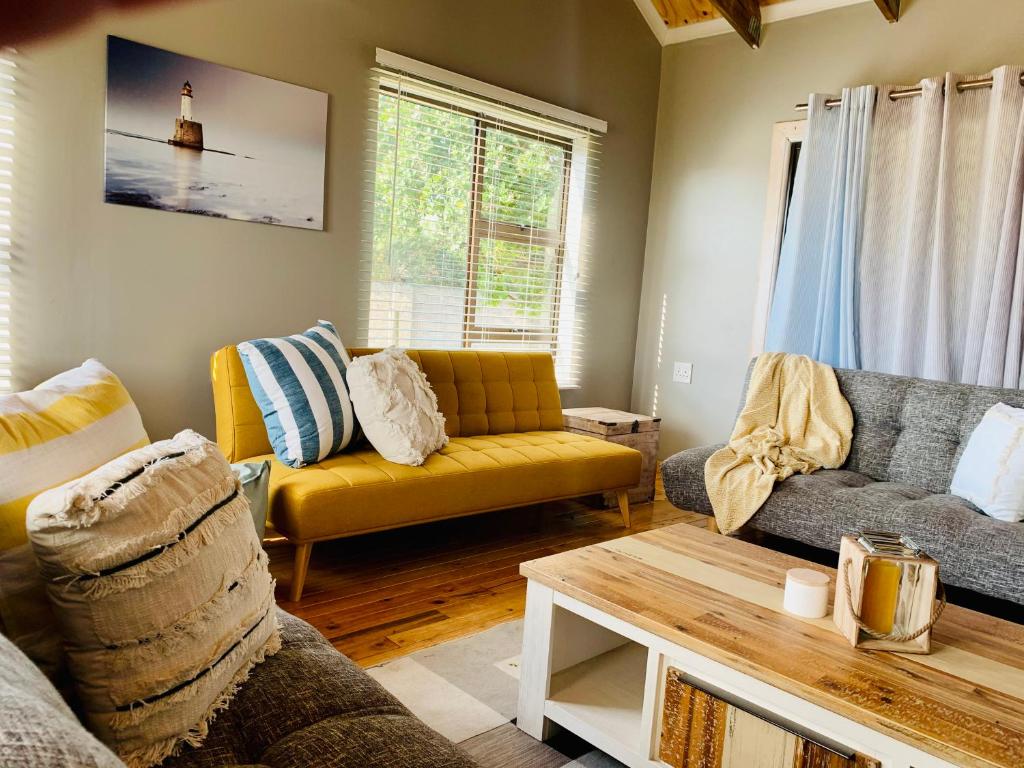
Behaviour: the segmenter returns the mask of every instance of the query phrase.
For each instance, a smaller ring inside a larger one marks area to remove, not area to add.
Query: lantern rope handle
[[[880,633],[866,625],[854,608],[849,571],[852,560],[848,558],[842,564],[845,592],[850,614],[859,628],[874,639],[898,642],[906,642],[911,641],[930,631],[940,618],[946,606],[946,595],[944,585],[936,576],[936,586],[938,602],[934,608],[929,621],[917,630],[909,633]]]

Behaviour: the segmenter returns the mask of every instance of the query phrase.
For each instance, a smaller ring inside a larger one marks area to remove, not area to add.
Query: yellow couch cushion
[[[272,452],[262,414],[251,392],[241,359],[235,345],[219,349],[211,358],[211,377],[214,399],[217,443],[230,462],[243,461],[253,456]]]
[[[642,454],[631,449],[589,437],[560,431],[530,431],[470,437],[453,437],[447,447],[429,457],[421,467],[391,464],[369,449],[334,455],[315,465],[294,469],[272,460],[271,479],[271,519],[276,530],[294,541],[309,541],[337,537],[477,512],[630,487],[639,481]],[[272,454],[256,458],[273,460]]]
[[[460,350],[410,350],[406,353],[420,366],[437,396],[439,409],[445,417],[447,434],[451,437],[563,429],[561,405],[552,356],[546,352],[515,352]],[[271,451],[262,415],[253,397],[236,346],[227,346],[215,352],[210,360],[216,419],[217,442],[230,461],[242,461]],[[376,349],[349,349],[352,358],[371,353]]]
[[[406,353],[420,366],[437,396],[439,409],[446,418],[446,433],[452,437],[563,429],[561,405],[552,356],[546,352],[513,352],[462,350],[447,351],[425,350],[410,350]]]

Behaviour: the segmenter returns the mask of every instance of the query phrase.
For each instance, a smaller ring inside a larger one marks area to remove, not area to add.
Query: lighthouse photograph
[[[105,148],[105,201],[109,203],[215,217],[322,230],[328,97],[325,93],[109,35]]]

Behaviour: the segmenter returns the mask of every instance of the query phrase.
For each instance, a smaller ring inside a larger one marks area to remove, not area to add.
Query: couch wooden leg
[[[720,533],[716,518],[713,513],[707,517],[706,524],[706,528],[709,532],[714,533]]]
[[[298,602],[301,598],[303,589],[308,569],[312,546],[312,543],[299,543],[295,545],[295,554],[293,572],[290,588],[289,599],[293,602]]]
[[[630,519],[630,512],[628,490],[619,490],[617,493],[617,499],[619,508],[622,518],[624,527],[628,528],[631,526]]]

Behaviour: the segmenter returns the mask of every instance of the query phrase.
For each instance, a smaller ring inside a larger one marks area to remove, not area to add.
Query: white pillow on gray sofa
[[[967,500],[995,519],[1018,523],[1024,521],[1024,410],[999,403],[990,408],[973,432],[959,461],[951,483],[951,493]]]
[[[444,447],[448,441],[445,431],[445,419],[438,409],[436,396],[422,371],[401,349],[393,347],[374,354],[355,358],[347,369],[347,381],[356,416],[369,442],[383,458],[396,463],[414,466],[420,466],[429,454]]]

